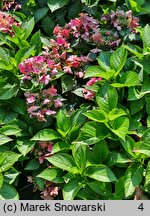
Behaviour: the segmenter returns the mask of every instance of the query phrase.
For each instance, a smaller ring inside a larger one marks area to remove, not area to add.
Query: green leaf
[[[16,190],[13,186],[7,183],[3,183],[3,184],[0,190],[0,200],[19,200],[19,195]]]
[[[31,140],[36,141],[49,141],[59,139],[61,138],[59,133],[55,131],[52,129],[44,129],[40,131],[35,135],[34,136]]]
[[[100,66],[89,66],[86,70],[84,78],[95,77],[100,77],[105,79],[108,80],[114,75],[114,71],[112,70],[105,72],[107,71],[102,70]]]
[[[148,23],[142,30],[141,33],[141,37],[143,42],[144,48],[144,49],[149,48],[150,48],[150,27]]]
[[[92,165],[87,167],[86,170],[86,175],[89,177],[102,182],[112,182],[117,181],[117,180],[114,174],[107,166],[99,164],[100,165]]]
[[[0,173],[0,190],[3,184],[3,179],[4,181],[3,175],[4,174]]]
[[[109,152],[109,150],[107,144],[103,139],[102,141],[98,142],[94,145],[93,151],[94,153],[94,157],[97,162],[101,164],[105,163],[106,160],[108,156]]]
[[[29,20],[27,20],[24,22],[23,23],[20,28],[21,28],[21,29],[23,33],[24,38],[22,39],[27,39],[30,35],[32,32],[35,25],[34,17],[30,18]]]
[[[85,113],[83,113],[85,116],[94,121],[99,122],[106,122],[106,118],[103,112],[102,112],[98,109],[93,109],[95,110],[90,110]]]
[[[36,158],[32,159],[31,159],[27,165],[26,164],[25,170],[37,170],[40,166],[39,160]]]
[[[92,189],[94,191],[102,196],[111,196],[112,195],[111,190],[111,188],[110,183],[102,182],[95,181],[93,182],[89,182],[88,184]]]
[[[72,148],[72,154],[74,158],[76,164],[79,169],[80,173],[82,174],[86,166],[86,146],[85,144],[81,144],[77,143],[78,144],[74,144]]]
[[[0,145],[2,145],[11,141],[12,141],[12,139],[2,134],[0,134]]]
[[[145,105],[145,100],[146,99],[142,98],[138,100],[138,103],[136,99],[136,101],[132,101],[130,104],[129,108],[130,110],[130,114],[133,115],[142,110]]]
[[[34,51],[35,47],[34,46],[32,47],[26,47],[19,49],[20,50],[16,53],[15,58],[17,60],[17,64],[18,64],[23,61],[27,58],[29,58],[33,53],[34,55]]]
[[[0,172],[2,172],[6,171],[12,166],[13,166],[16,161],[18,161],[18,160],[21,155],[13,152],[11,151],[6,151],[4,152],[0,152]]]
[[[67,114],[64,110],[60,110],[57,115],[57,119],[56,117],[57,121],[57,125],[58,129],[57,129],[60,134],[61,132],[62,136],[63,136],[65,137],[70,127],[70,120],[67,116]]]
[[[115,108],[113,109],[108,113],[107,117],[109,120],[113,120],[121,116],[127,115],[127,113],[122,109]]]
[[[114,69],[116,71],[115,74],[117,76],[124,66],[126,61],[128,52],[127,51],[125,48],[121,47],[119,48],[111,55],[110,60],[110,67]]]
[[[51,182],[58,183],[63,183],[64,181],[63,177],[62,179],[63,173],[63,171],[57,168],[48,168],[44,170],[36,177],[39,177]]]
[[[63,196],[64,200],[73,200],[79,191],[83,186],[81,179],[79,179],[75,178],[77,179],[72,179],[66,184],[65,185],[63,188]]]
[[[108,128],[115,134],[122,139],[125,140],[125,138],[128,132],[129,126],[129,119],[126,117],[120,117],[116,119],[115,119],[112,124],[112,127],[108,126],[108,125],[105,125],[109,127]]]
[[[90,137],[92,138],[84,139],[82,138],[81,142],[79,138],[77,141],[73,141],[72,144],[77,145],[77,144],[80,145],[92,145],[100,141],[100,139],[96,137]]]
[[[100,54],[97,58],[99,64],[101,69],[108,72],[110,69],[110,52],[106,52],[102,51],[101,53],[100,51]]]
[[[10,135],[8,136],[14,135],[14,136],[21,132],[21,129],[16,125],[10,124],[12,125],[9,124],[7,125],[2,126],[2,128],[0,128],[0,133],[4,134],[5,136]],[[1,142],[1,138],[0,140]]]
[[[135,157],[134,152],[133,154],[133,150],[135,143],[135,142],[131,137],[127,135],[125,140],[120,140],[121,143],[126,152],[129,156]]]
[[[109,156],[109,158],[107,162],[107,163],[109,166],[112,165],[121,164],[130,163],[133,161],[127,157],[126,154],[124,154],[116,152],[111,152]]]
[[[73,77],[69,75],[65,75],[61,77],[61,81],[62,93],[64,93],[70,91],[75,87],[76,83],[75,79],[71,78]]]
[[[59,153],[55,155],[47,158],[46,159],[55,166],[59,168],[64,170],[71,171],[71,170],[75,165],[74,159],[72,158],[73,157],[65,153]]]
[[[27,154],[28,153],[32,150],[36,142],[34,141],[30,141],[30,139],[28,138],[21,138],[17,140],[16,145],[17,148],[22,155],[23,153],[23,156],[26,156]]]
[[[49,9],[48,7],[43,7],[38,9],[37,9],[34,14],[34,18],[36,23],[40,20],[48,13]]]
[[[103,84],[105,85],[99,87],[99,90],[96,97],[96,101],[98,105],[104,112],[109,113],[112,109],[116,108],[118,101],[118,94],[115,88],[110,85],[107,83]]]
[[[117,87],[126,87],[124,86],[129,87],[139,85],[139,77],[137,73],[132,71],[128,71],[124,73],[123,73],[120,78],[119,83],[113,83],[112,86]]]
[[[136,187],[139,186],[142,181],[143,177],[143,168],[142,166],[137,164],[134,164],[128,167],[124,177],[125,183],[124,181],[125,193],[125,197],[127,197],[131,196],[134,192]]]
[[[115,187],[115,192],[116,198],[117,196],[119,200],[123,200],[125,196],[124,180],[124,176],[120,177],[122,178],[119,178],[118,182],[116,182]]]
[[[141,141],[137,143],[136,142],[137,146],[137,148],[135,144],[135,147],[135,149],[134,147],[133,152],[137,152],[148,156],[149,158],[150,156],[150,141]]]
[[[150,127],[150,114],[147,118],[147,127]]]
[[[68,0],[47,0],[48,7],[50,8],[51,12],[55,12],[54,11],[59,9],[63,7],[68,4]]]
[[[51,16],[47,15],[41,20],[42,27],[45,32],[50,36],[52,35],[54,26],[55,26],[55,24]],[[50,42],[48,41],[47,41],[48,43]],[[46,43],[46,40],[45,41]]]
[[[54,154],[60,151],[69,150],[70,150],[70,145],[68,143],[62,142],[58,142],[54,144],[52,149],[51,153]]]
[[[14,168],[13,167],[11,168],[7,171],[4,173],[4,182],[7,183],[12,184],[16,179],[20,172],[19,172]]]
[[[150,193],[150,160],[147,165],[145,177],[144,188],[145,191],[149,193]]]
[[[0,83],[0,100],[7,100],[13,97],[14,96],[16,96],[19,90],[19,88],[18,84],[13,84],[7,83],[7,85],[4,81],[4,83]]]
[[[0,47],[0,60],[1,60],[7,63],[8,65],[9,61],[9,57],[8,53],[4,48]]]

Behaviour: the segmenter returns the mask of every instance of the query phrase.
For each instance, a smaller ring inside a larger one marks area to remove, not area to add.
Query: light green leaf
[[[21,29],[23,33],[24,38],[22,39],[27,39],[30,35],[32,32],[35,25],[34,17],[30,18],[29,20],[27,20],[24,22],[23,23],[20,28],[21,28]]]
[[[68,0],[47,0],[48,7],[50,8],[51,12],[55,12],[54,11],[59,9],[63,7],[68,4]]]
[[[111,127],[107,125],[106,126],[114,133],[119,137],[124,140],[125,140],[125,138],[128,132],[129,126],[129,119],[125,117],[120,117],[116,119],[115,119],[113,123],[112,127]]]
[[[150,160],[147,165],[145,177],[144,190],[149,193],[150,193]]]
[[[117,181],[117,180],[114,174],[107,166],[100,164],[98,165],[92,165],[87,167],[86,170],[86,175],[89,177],[94,179],[98,181],[105,182],[112,182]]]
[[[144,48],[144,49],[149,48],[150,48],[150,27],[148,23],[142,30],[141,33],[141,37],[143,42]]]
[[[125,196],[127,197],[131,196],[134,192],[136,187],[139,186],[142,181],[143,177],[143,168],[142,166],[137,164],[134,164],[128,167],[124,177],[125,179],[123,180],[125,180],[124,184],[125,190]]]
[[[4,174],[0,173],[0,189],[2,187],[4,178],[3,179],[3,175]]]
[[[107,117],[109,120],[113,120],[121,116],[127,115],[125,111],[123,109],[113,108],[115,109],[111,109],[113,110],[109,112],[107,116]]]
[[[0,145],[2,145],[11,141],[12,141],[12,139],[2,134],[0,134]]]
[[[114,71],[112,70],[106,72],[103,70],[102,70],[100,66],[89,66],[86,70],[84,78],[95,77],[100,77],[105,79],[108,80],[114,75]]]
[[[116,152],[115,153],[114,151],[110,153],[109,158],[107,162],[107,163],[109,166],[112,165],[121,164],[130,163],[133,161],[130,159],[124,154]]]
[[[72,154],[74,158],[76,164],[79,169],[79,172],[82,174],[86,166],[86,148],[87,148],[85,144],[81,144],[77,143],[78,144],[74,144],[72,148]]]
[[[114,87],[110,85],[106,82],[104,85],[99,87],[99,90],[96,97],[96,101],[100,109],[107,113],[109,113],[112,109],[116,108],[118,101],[118,95],[117,91]]]
[[[128,52],[127,51],[125,48],[121,47],[119,48],[111,55],[110,60],[110,67],[114,69],[116,71],[115,74],[117,76],[124,66],[126,61]]]
[[[11,184],[15,181],[17,177],[20,173],[21,172],[19,172],[14,168],[13,167],[11,168],[4,173],[4,182],[7,183]]]
[[[0,128],[0,133],[4,134],[5,136],[10,135],[8,136],[14,135],[14,136],[21,132],[21,129],[16,125],[10,124],[12,125],[9,124],[7,125],[5,125]]]
[[[135,86],[139,85],[139,77],[137,73],[132,71],[128,71],[124,73],[123,73],[120,78],[119,83],[113,83],[112,86],[117,87],[126,87],[124,86],[128,87]]]
[[[34,51],[35,47],[34,46],[32,47],[26,47],[19,49],[15,56],[16,61],[17,59],[17,64],[18,64],[23,61],[27,58],[29,58],[33,53],[34,55]]]
[[[4,83],[0,83],[0,100],[7,100],[11,98],[16,95],[17,95],[18,91],[19,91],[19,87],[18,84],[14,84],[6,83],[8,84]]]
[[[55,131],[52,129],[44,129],[40,131],[35,135],[34,136],[31,140],[36,141],[49,141],[59,139],[61,138],[59,133]]]
[[[64,170],[71,171],[71,170],[75,165],[74,159],[72,158],[73,157],[65,153],[59,153],[55,155],[47,158],[46,159],[55,166],[59,168]]]
[[[106,122],[107,121],[105,116],[103,111],[102,113],[99,109],[96,109],[88,111],[85,113],[83,113],[85,116],[94,121],[99,122]]]
[[[27,155],[27,153],[29,153],[33,148],[36,142],[34,141],[30,141],[30,139],[21,138],[17,140],[16,145],[17,148],[22,155],[23,153],[23,156]]]
[[[137,143],[136,142],[135,149],[134,147],[133,152],[137,152],[148,156],[149,158],[150,156],[150,141],[141,141]],[[137,144],[137,148],[136,146]]]
[[[18,162],[18,160],[21,155],[13,152],[11,151],[7,151],[3,152],[0,152],[0,172],[2,172],[7,171],[12,165],[13,167],[13,165],[17,160]]]
[[[63,171],[57,168],[48,168],[44,170],[36,177],[39,177],[51,182],[58,183],[63,183],[64,181],[63,177],[62,179],[63,173]]]
[[[52,149],[51,153],[54,154],[60,151],[69,150],[70,150],[70,145],[68,143],[62,142],[58,142],[54,144]]]

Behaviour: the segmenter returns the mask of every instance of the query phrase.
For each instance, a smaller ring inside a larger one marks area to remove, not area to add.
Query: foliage
[[[145,1],[105,1],[101,3],[96,0],[89,1],[57,0],[20,0],[16,1],[1,1],[0,22],[0,160],[0,199],[31,199],[31,190],[33,199],[63,199],[67,200],[80,199],[96,199],[101,200],[106,199],[138,199],[144,197],[150,198],[150,165],[149,161],[150,153],[150,79],[149,75],[150,49],[150,26],[145,22],[149,14],[149,3]]]

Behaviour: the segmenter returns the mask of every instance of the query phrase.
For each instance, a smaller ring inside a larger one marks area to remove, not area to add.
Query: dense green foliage
[[[7,1],[0,1],[0,132],[0,199],[59,199],[70,200],[74,199],[97,200],[150,199],[150,164],[149,160],[150,154],[150,27],[147,23],[150,13],[150,1],[142,0],[109,0],[105,1],[91,0],[18,0],[17,2]]]

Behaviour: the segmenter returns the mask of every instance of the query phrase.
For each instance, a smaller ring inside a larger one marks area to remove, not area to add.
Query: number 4
[[[144,210],[143,203],[141,203],[138,208],[139,210],[143,211]]]

